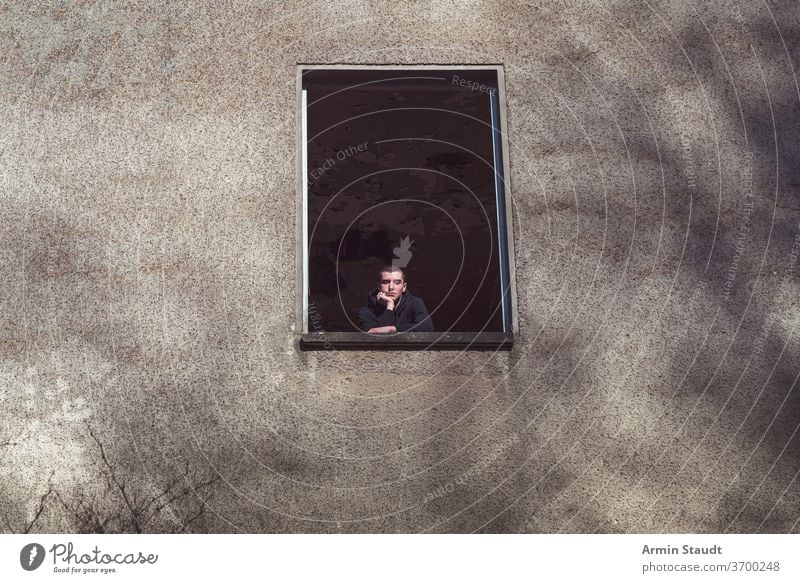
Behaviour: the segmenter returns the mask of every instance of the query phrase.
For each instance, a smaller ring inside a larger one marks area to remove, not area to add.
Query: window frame
[[[386,350],[417,350],[485,350],[510,349],[519,331],[517,304],[513,226],[510,179],[510,151],[508,145],[504,68],[499,64],[471,65],[296,64],[296,71],[296,249],[296,285],[295,336],[302,350]],[[491,70],[497,73],[498,91],[492,103],[492,115],[495,134],[493,142],[497,212],[498,251],[504,332],[415,332],[386,335],[370,335],[361,331],[341,332],[309,331],[309,296],[307,199],[308,195],[307,166],[306,96],[303,87],[303,70],[317,70],[431,71],[442,70],[454,71]],[[501,151],[497,153],[498,142]]]

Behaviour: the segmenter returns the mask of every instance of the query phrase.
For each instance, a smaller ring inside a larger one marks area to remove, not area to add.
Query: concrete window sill
[[[513,334],[501,332],[469,333],[459,332],[413,332],[390,334],[369,334],[361,332],[315,332],[303,334],[300,340],[300,349],[305,350],[499,350],[510,350],[513,345]]]

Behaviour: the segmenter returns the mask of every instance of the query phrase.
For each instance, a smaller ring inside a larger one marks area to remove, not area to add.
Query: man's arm
[[[358,314],[360,329],[365,332],[369,332],[370,329],[394,325],[394,311],[386,309],[381,313],[380,317],[376,316],[374,312],[367,306],[363,306],[359,309]]]
[[[377,318],[371,309],[367,306],[361,306],[358,311],[357,314],[359,322],[359,327],[362,331],[367,332],[372,328],[378,326]]]

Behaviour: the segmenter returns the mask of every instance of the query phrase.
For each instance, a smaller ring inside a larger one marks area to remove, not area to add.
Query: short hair
[[[386,265],[378,271],[378,280],[380,283],[382,273],[387,272],[391,273],[394,272],[400,272],[403,277],[403,281],[406,282],[406,275],[404,269],[396,266]]]

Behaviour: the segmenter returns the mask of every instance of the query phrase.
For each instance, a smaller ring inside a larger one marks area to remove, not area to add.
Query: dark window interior
[[[307,93],[307,149],[309,306],[320,316],[315,325],[316,330],[355,332],[359,328],[354,312],[365,303],[368,293],[377,287],[378,269],[387,264],[397,263],[406,270],[408,290],[425,301],[437,332],[495,332],[503,330],[495,177],[491,92],[498,90],[496,70],[303,70],[303,88]]]

